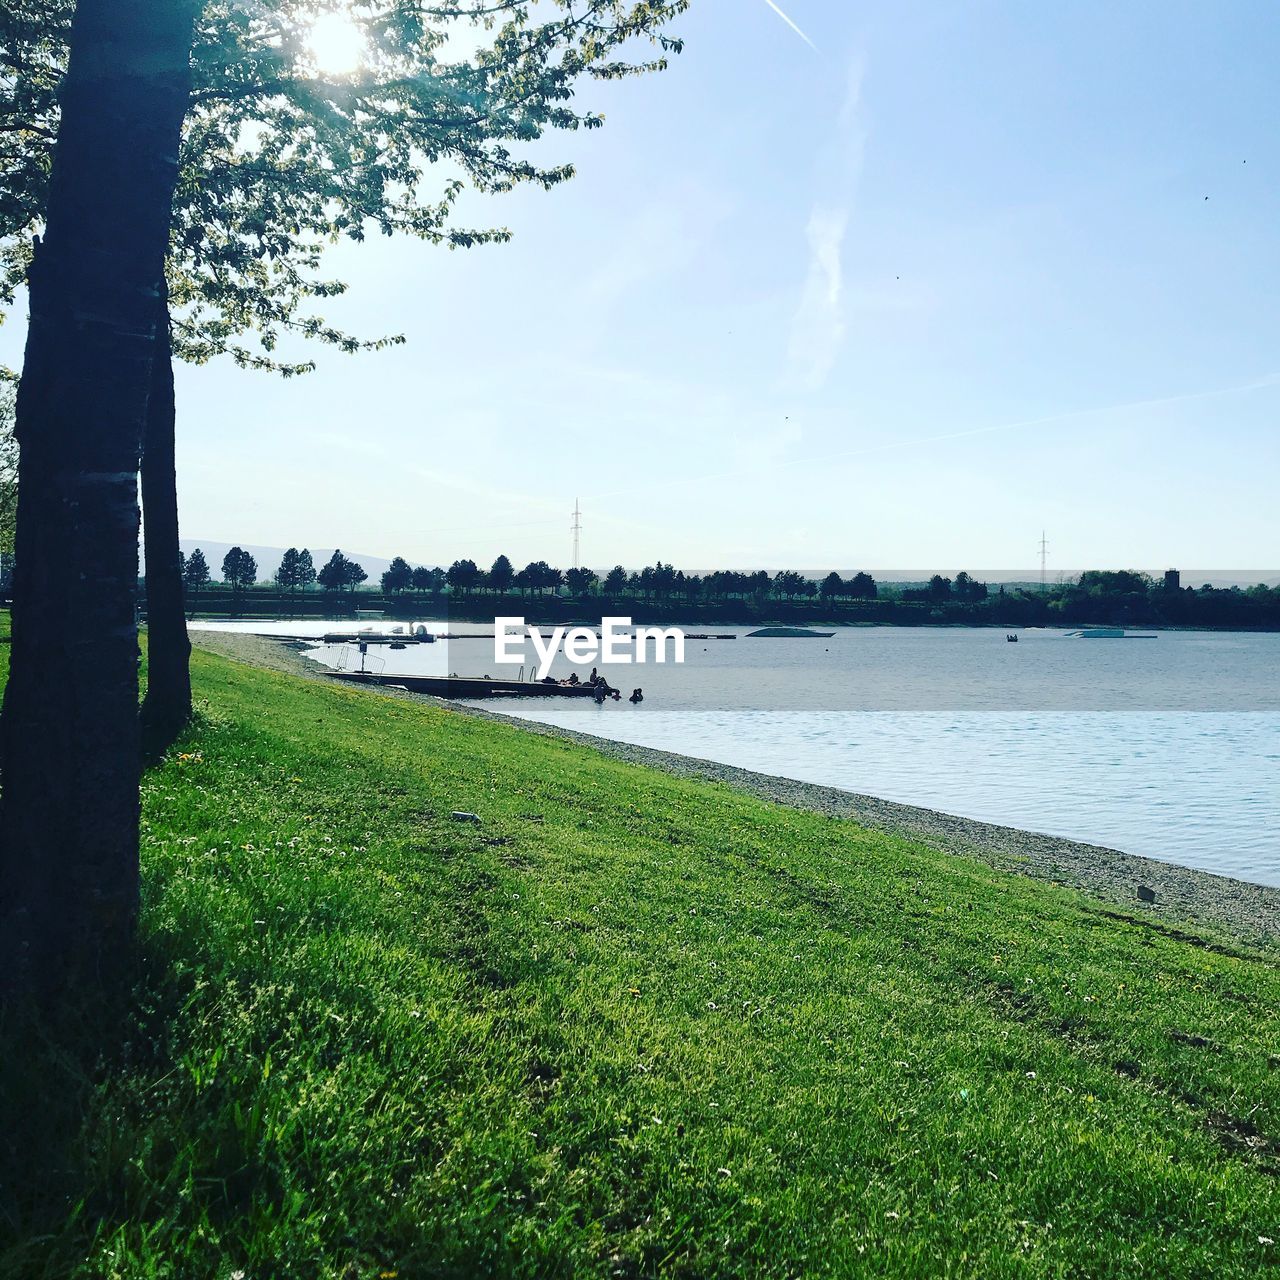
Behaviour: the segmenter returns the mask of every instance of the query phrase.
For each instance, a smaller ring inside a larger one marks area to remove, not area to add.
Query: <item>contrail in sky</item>
[[[807,44],[816,52],[818,48],[807,35],[778,5],[774,0],[765,0],[766,4]]]

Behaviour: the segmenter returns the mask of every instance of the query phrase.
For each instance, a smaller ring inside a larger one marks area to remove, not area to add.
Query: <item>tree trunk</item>
[[[171,339],[167,301],[162,297],[141,465],[148,641],[148,686],[142,708],[142,725],[149,747],[169,746],[190,718],[191,692],[189,668],[190,645],[186,629],[185,604],[179,543],[175,455],[175,402]]]
[[[21,452],[11,667],[0,723],[0,983],[51,990],[70,974],[109,973],[125,957],[138,902],[139,739],[136,608],[138,511],[137,480],[182,124],[189,97],[189,58],[194,12],[192,0],[79,0],[74,17],[43,239],[29,273],[30,322],[15,425]]]

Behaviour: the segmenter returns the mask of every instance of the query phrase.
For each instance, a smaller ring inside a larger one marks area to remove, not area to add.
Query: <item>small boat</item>
[[[1007,642],[1012,643],[1019,643],[1019,637],[1015,634],[1007,634],[1005,638]]]
[[[746,638],[830,638],[836,633],[832,631],[819,631],[806,628],[795,627],[776,626],[760,628],[749,633]]]

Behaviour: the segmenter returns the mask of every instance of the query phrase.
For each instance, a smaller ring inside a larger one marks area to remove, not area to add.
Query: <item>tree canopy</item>
[[[197,590],[210,581],[211,574],[204,554],[201,548],[197,547],[183,563],[183,580],[186,587],[191,590]]]
[[[549,188],[572,176],[572,165],[536,164],[524,150],[547,131],[599,127],[604,117],[572,105],[576,83],[583,78],[605,80],[661,69],[681,44],[662,30],[689,0],[560,0],[538,7],[521,0],[390,1],[384,6],[304,0],[210,0],[199,19],[192,55],[192,86],[173,210],[168,274],[176,356],[197,363],[225,353],[243,365],[290,374],[310,370],[314,362],[280,354],[279,342],[288,335],[318,339],[352,352],[399,338],[357,339],[326,323],[315,307],[347,288],[321,271],[323,251],[336,240],[403,233],[455,248],[506,239],[506,229],[452,226],[453,211],[464,188],[495,194],[526,182]],[[0,117],[7,121],[0,157],[0,307],[9,307],[30,263],[31,237],[42,225],[74,0],[9,0],[0,14]],[[350,74],[326,73],[308,43],[313,23],[321,13],[346,15],[365,54]],[[628,61],[622,47],[649,40],[655,55]]]
[[[500,554],[494,561],[488,573],[488,584],[491,590],[500,593],[508,591],[514,583],[515,573],[510,559],[504,554]]]
[[[294,590],[297,585],[299,553],[296,547],[290,547],[283,553],[280,564],[274,576],[275,583],[283,590]]]
[[[480,584],[482,573],[474,561],[470,559],[460,559],[452,563],[445,576],[449,586],[461,594],[465,594],[475,589]]]
[[[316,576],[320,585],[327,590],[336,592],[353,589],[368,578],[368,573],[360,564],[347,558],[339,549],[335,549],[329,560]]]
[[[412,586],[413,576],[412,566],[402,557],[396,555],[391,562],[387,570],[381,574],[381,586],[383,591],[389,593],[397,593],[407,590]]]
[[[237,590],[253,586],[257,579],[258,566],[254,557],[237,546],[233,546],[225,555],[222,564],[222,572],[223,580]]]

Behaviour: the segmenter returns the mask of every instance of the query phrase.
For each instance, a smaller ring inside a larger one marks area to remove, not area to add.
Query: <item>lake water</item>
[[[1156,639],[1081,640],[1053,631],[1022,631],[1015,646],[998,630],[948,628],[848,628],[827,639],[746,639],[745,628],[725,628],[736,640],[688,641],[684,665],[609,666],[603,673],[625,693],[642,685],[646,700],[638,706],[577,699],[509,699],[495,705],[506,714],[970,817],[1087,841],[1244,879],[1280,886],[1280,635],[1162,631]],[[478,639],[371,652],[389,674],[515,674],[494,664],[492,642]],[[201,624],[302,635],[353,627],[350,623]],[[359,661],[340,647],[319,648],[312,655],[332,665]],[[561,653],[552,674],[566,676],[571,668]],[[479,625],[454,622],[453,630],[479,632]]]

